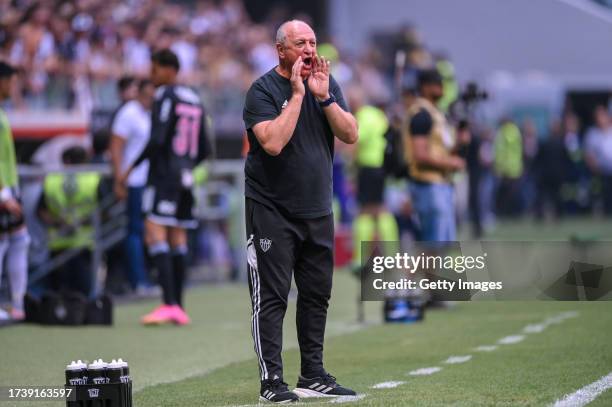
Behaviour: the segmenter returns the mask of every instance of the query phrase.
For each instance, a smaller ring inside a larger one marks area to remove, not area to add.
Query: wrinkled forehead
[[[316,37],[314,32],[311,27],[304,23],[300,22],[290,23],[286,29],[286,34],[288,39],[293,42],[296,42],[300,40],[316,41]]]

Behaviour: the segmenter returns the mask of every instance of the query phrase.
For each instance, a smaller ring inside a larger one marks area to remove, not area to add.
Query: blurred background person
[[[183,293],[187,270],[187,229],[195,229],[199,222],[194,218],[192,189],[194,182],[192,170],[212,152],[207,130],[206,115],[200,98],[191,88],[177,84],[180,65],[177,55],[169,49],[162,49],[151,56],[151,80],[158,89],[152,111],[151,135],[145,148],[123,173],[119,183],[125,184],[135,169],[145,160],[149,159],[149,171],[143,207],[146,214],[145,227],[145,241],[157,271],[162,289],[162,304],[140,319],[144,325],[171,323],[178,325],[187,325],[192,321],[184,310]]]
[[[460,139],[456,137],[445,116],[435,105],[443,95],[442,77],[436,69],[430,69],[419,72],[417,83],[419,95],[410,108],[407,120],[406,156],[411,177],[410,190],[420,226],[422,240],[430,242],[444,242],[456,240],[456,221],[454,188],[452,182],[452,174],[465,169],[465,160],[457,154],[458,148],[465,139],[465,135]]]
[[[479,177],[477,198],[479,202],[478,207],[480,211],[480,221],[483,232],[491,230],[495,222],[495,192],[496,180],[494,168],[495,158],[495,153],[494,144],[495,134],[494,130],[490,128],[486,128],[481,133],[480,142],[478,148],[477,155],[478,164],[480,171],[480,177]]]
[[[32,106],[43,107],[48,103],[47,85],[49,84],[49,73],[56,63],[54,40],[53,36],[49,29],[49,23],[51,16],[51,8],[46,4],[37,2],[30,5],[26,10],[23,16],[24,24],[19,27],[17,38],[11,51],[11,61],[25,69],[27,73],[25,84],[25,98]]]
[[[604,106],[596,106],[594,113],[594,125],[588,131],[585,137],[585,156],[588,167],[594,176],[597,177],[600,187],[603,213],[607,216],[612,216],[612,123],[608,109]]]
[[[9,320],[20,321],[25,318],[24,305],[24,297],[27,286],[27,260],[30,238],[25,223],[20,196],[15,151],[12,132],[7,118],[4,111],[0,108],[0,282],[3,274],[4,264],[6,266],[10,280],[11,304],[10,314],[0,308],[0,322]],[[17,71],[12,66],[0,60],[0,103],[8,98],[11,92],[13,79]]]
[[[561,117],[562,123],[561,129],[563,136],[563,140],[568,160],[565,170],[565,177],[562,188],[562,195],[564,210],[568,215],[580,215],[589,211],[590,199],[590,177],[589,170],[585,161],[585,153],[580,133],[580,122],[578,118],[572,111],[566,113]]]
[[[141,82],[137,81],[136,77],[129,75],[125,75],[120,78],[117,82],[117,88],[119,96],[119,104],[112,114],[110,122],[112,127],[115,117],[125,104],[135,99],[139,96],[139,89]]]
[[[38,207],[38,215],[47,226],[47,240],[52,259],[60,257],[70,252],[65,261],[42,283],[44,291],[73,291],[78,292],[89,298],[93,297],[94,291],[95,275],[92,266],[92,251],[96,243],[95,228],[93,218],[98,207],[99,189],[101,177],[97,172],[58,172],[48,174],[44,180],[43,192]],[[62,162],[68,168],[78,165],[86,164],[88,160],[87,152],[83,147],[75,146],[65,150],[62,155]]]
[[[571,162],[566,145],[562,124],[560,121],[554,121],[551,125],[551,130],[549,135],[539,148],[534,164],[536,175],[537,198],[535,204],[535,215],[537,219],[542,219],[546,216],[547,208],[550,204],[554,218],[559,218],[563,216],[564,212],[563,201],[563,188]]]
[[[498,184],[496,194],[496,212],[500,217],[517,216],[520,212],[521,204],[519,182],[524,170],[523,161],[523,143],[521,133],[517,125],[510,118],[503,118],[498,129],[494,142],[495,172],[498,178]]]
[[[399,235],[397,223],[393,215],[385,208],[384,201],[385,180],[386,176],[384,165],[385,150],[387,143],[385,136],[389,128],[389,124],[386,114],[381,108],[365,103],[363,91],[356,87],[349,91],[349,105],[353,111],[357,120],[359,137],[355,151],[354,160],[357,172],[357,201],[359,205],[359,213],[353,222],[354,257],[353,261],[355,265],[361,264],[361,243],[375,240],[386,241],[399,241]]]
[[[153,101],[155,90],[153,83],[147,80],[140,80],[137,86],[137,95],[135,99],[126,101],[116,114],[112,126],[112,133],[110,145],[110,152],[114,178],[113,192],[119,200],[127,200],[127,214],[128,218],[127,233],[124,244],[128,278],[132,288],[137,295],[146,295],[159,293],[151,283],[147,274],[144,251],[144,221],[142,213],[142,196],[147,180],[149,168],[148,160],[144,161],[131,171],[127,181],[127,189],[121,182],[121,176],[131,165],[144,149],[148,142],[151,129],[151,118],[150,111]]]
[[[522,134],[523,173],[519,182],[520,198],[520,202],[518,210],[520,214],[533,214],[540,190],[537,189],[537,181],[539,166],[538,159],[539,141],[538,130],[533,120],[528,119],[523,122],[521,136]]]

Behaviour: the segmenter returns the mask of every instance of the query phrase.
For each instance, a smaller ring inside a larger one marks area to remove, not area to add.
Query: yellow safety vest
[[[451,172],[441,170],[429,167],[418,165],[413,157],[412,140],[412,135],[410,131],[410,122],[412,118],[423,109],[429,113],[432,119],[432,128],[429,134],[429,153],[433,156],[441,157],[444,156],[450,156],[456,142],[456,136],[454,131],[448,123],[445,115],[430,102],[423,98],[417,98],[413,105],[409,108],[407,120],[404,127],[404,139],[405,157],[409,165],[410,177],[417,181],[432,183],[447,183],[451,181]]]
[[[49,249],[54,250],[62,250],[74,248],[92,248],[94,244],[94,228],[90,223],[90,219],[98,204],[98,188],[100,180],[100,175],[93,172],[85,172],[87,173],[69,174],[54,173],[46,176],[44,182],[44,197],[47,208],[52,216],[63,223],[76,226],[73,230],[69,231],[61,227],[49,227],[48,232]]]
[[[358,123],[359,133],[359,138],[357,146],[356,162],[361,167],[382,168],[384,161],[384,154],[387,142],[385,136],[389,126],[385,112],[373,106],[362,106],[356,113],[355,116]]]

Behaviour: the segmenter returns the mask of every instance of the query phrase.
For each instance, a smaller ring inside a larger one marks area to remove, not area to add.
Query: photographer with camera
[[[469,143],[460,148],[461,156],[465,158],[468,178],[468,198],[469,216],[472,226],[472,231],[474,238],[479,238],[483,235],[486,211],[489,206],[486,196],[493,187],[492,170],[493,158],[493,140],[486,128],[476,117],[477,108],[480,103],[488,99],[488,93],[473,82],[468,82],[464,89],[450,106],[449,113],[452,123],[456,123],[457,131],[470,130]]]
[[[452,178],[454,173],[464,170],[466,166],[465,160],[458,153],[470,140],[469,130],[465,125],[453,130],[445,115],[435,104],[443,97],[443,78],[436,69],[422,70],[418,75],[417,84],[419,95],[408,111],[406,126],[405,155],[408,163],[411,180],[410,189],[421,230],[421,240],[435,242],[453,241],[456,237],[456,227],[454,193]]]

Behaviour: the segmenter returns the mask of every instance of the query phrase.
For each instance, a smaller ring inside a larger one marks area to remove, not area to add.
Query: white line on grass
[[[566,319],[570,319],[579,316],[579,312],[575,310],[570,310],[572,311],[566,311],[562,313],[563,317]]]
[[[473,348],[477,351],[486,352],[490,352],[495,350],[499,347],[495,345],[483,345],[475,348]]]
[[[463,356],[451,356],[443,362],[449,364],[457,364],[464,363],[468,361],[472,358],[472,355],[467,355]]]
[[[357,401],[362,399],[366,397],[366,394],[356,394],[358,395],[350,396],[340,396],[336,398],[331,400],[330,403],[344,403]]]
[[[612,372],[606,376],[574,392],[563,397],[563,399],[556,401],[553,405],[553,407],[581,407],[591,402],[602,393],[612,387]]]
[[[522,335],[511,335],[501,339],[496,343],[500,344],[505,345],[518,343],[524,340],[526,336]]]
[[[559,314],[555,316],[549,318],[544,321],[544,324],[550,325],[554,324],[558,324],[566,320],[567,319],[573,318],[578,316],[580,314],[576,311],[567,311]]]
[[[523,334],[528,334],[539,333],[545,330],[549,325],[556,324],[563,322],[567,319],[573,318],[579,315],[577,311],[567,311],[559,314],[555,316],[547,318],[546,320],[541,323],[534,324],[530,324],[524,327],[522,331]],[[510,335],[499,340],[497,343],[505,345],[510,344],[514,344],[522,341],[525,339],[525,335]]]
[[[549,318],[540,323],[534,324],[530,324],[525,327],[522,332],[525,334],[541,333],[543,331],[551,325],[556,324],[563,322],[568,319],[573,318],[580,314],[576,311],[566,311]]]
[[[406,383],[403,381],[387,381],[389,382],[385,382],[377,383],[370,388],[375,389],[383,389],[394,388]]]
[[[425,367],[427,368],[422,368],[409,372],[408,374],[413,376],[428,375],[441,371],[443,369],[440,367]]]
[[[540,333],[546,329],[548,325],[544,324],[530,324],[525,327],[522,332],[527,334],[534,333]]]
[[[567,311],[549,318],[541,323],[535,324],[530,324],[523,328],[522,333],[527,334],[539,333],[545,330],[549,325],[561,323],[567,319],[576,317],[579,313],[576,311]],[[408,375],[415,376],[430,375],[438,372],[443,369],[437,366],[417,369],[409,372]],[[502,345],[516,344],[524,340],[526,335],[520,335],[507,336],[498,340],[497,344]],[[451,356],[442,363],[448,364],[457,364],[464,363],[472,359],[472,355],[466,355],[462,356]],[[394,388],[406,383],[402,381],[392,381],[388,382],[383,382],[374,385],[370,388],[377,389]],[[333,400],[330,402],[339,403],[359,400],[366,396],[363,394],[355,396],[343,396]],[[482,345],[473,349],[482,352],[492,352],[499,347],[495,345]],[[612,373],[600,380],[608,379],[608,381],[605,388],[597,393],[593,398],[606,389],[612,386]],[[566,407],[573,406],[573,404],[558,404],[563,401],[558,401],[554,407]],[[598,383],[596,382],[575,393],[578,393]],[[585,405],[583,404],[576,404],[579,406]],[[572,396],[570,395],[565,398]]]

